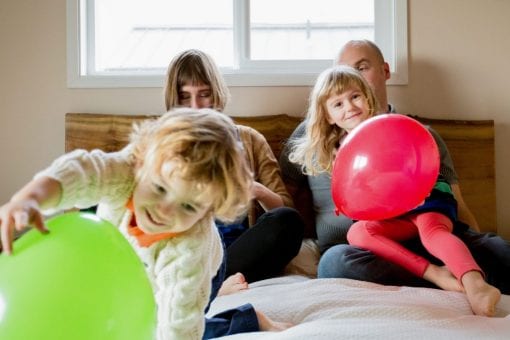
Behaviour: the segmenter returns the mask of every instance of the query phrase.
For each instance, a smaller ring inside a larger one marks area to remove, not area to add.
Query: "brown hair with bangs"
[[[229,92],[224,80],[217,66],[214,61],[209,55],[202,51],[194,49],[190,49],[182,52],[175,56],[170,63],[167,70],[165,87],[164,92],[166,109],[169,110],[179,106],[179,92],[182,86],[189,85],[205,85],[210,86],[213,100],[213,109],[222,111],[228,102],[229,96]]]

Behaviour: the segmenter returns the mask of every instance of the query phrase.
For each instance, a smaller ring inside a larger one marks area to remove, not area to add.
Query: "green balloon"
[[[92,214],[75,212],[61,215],[48,220],[47,225],[50,230],[49,235],[42,235],[38,230],[31,230],[14,243],[14,250],[12,256],[0,255],[0,339],[18,340],[55,340],[59,339],[78,340],[154,339],[156,327],[156,308],[152,288],[144,269],[143,264],[127,241],[114,226]]]

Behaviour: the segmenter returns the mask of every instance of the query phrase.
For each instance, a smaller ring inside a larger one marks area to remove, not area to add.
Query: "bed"
[[[282,332],[264,332],[233,335],[223,339],[253,339],[276,340],[299,339],[437,339],[510,339],[510,296],[505,295],[499,304],[496,318],[486,318],[473,315],[464,294],[435,289],[386,286],[360,281],[344,279],[313,279],[300,276],[286,276],[255,282],[244,292],[220,297],[214,300],[210,310],[211,314],[249,302],[276,320],[291,322],[297,325]]]
[[[248,302],[277,320],[291,322],[296,325],[280,333],[264,332],[240,334],[224,338],[233,339],[381,339],[510,339],[510,296],[504,295],[498,305],[496,318],[486,318],[473,315],[464,294],[434,289],[386,286],[366,282],[344,279],[314,279],[319,255],[313,239],[313,231],[309,231],[299,254],[289,265],[284,276],[252,283],[247,291],[235,294],[219,297],[211,305],[210,315]],[[496,232],[494,157],[494,125],[492,121],[441,120],[415,117],[438,131],[446,142],[456,166],[465,200],[478,219],[483,230]],[[89,149],[98,148],[108,151],[118,150],[127,143],[127,137],[133,122],[153,118],[153,115],[136,115],[68,113],[66,117],[66,151],[81,148]],[[276,155],[280,152],[284,141],[302,118],[284,115],[254,117],[233,117],[237,123],[252,126],[264,134]]]

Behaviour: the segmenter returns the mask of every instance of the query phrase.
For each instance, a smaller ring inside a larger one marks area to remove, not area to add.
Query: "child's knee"
[[[362,247],[367,244],[368,240],[373,237],[369,231],[371,223],[368,221],[358,221],[352,225],[349,229],[347,233],[347,239],[350,244],[356,246]]]

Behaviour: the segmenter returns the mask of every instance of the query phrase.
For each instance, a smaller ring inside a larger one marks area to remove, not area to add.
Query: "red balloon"
[[[435,185],[439,172],[440,158],[438,148],[432,135],[421,123],[404,115],[398,114],[382,114],[369,119],[361,123],[346,136],[336,155],[332,173],[332,195],[337,211],[353,219],[360,220],[378,220],[391,218],[409,211],[421,204]]]

